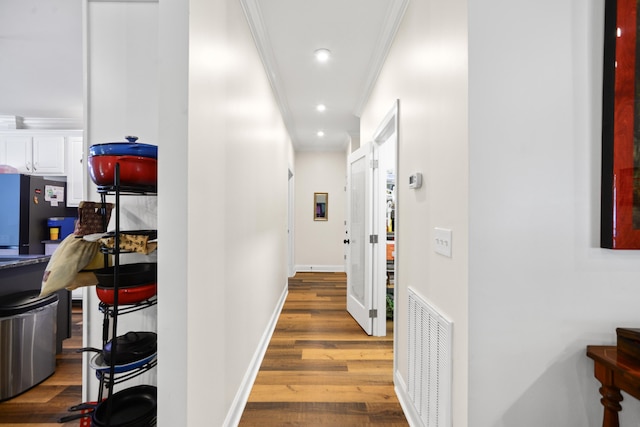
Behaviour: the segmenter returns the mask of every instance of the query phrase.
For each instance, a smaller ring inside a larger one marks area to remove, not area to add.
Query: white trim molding
[[[259,4],[258,0],[241,0],[240,2],[246,17],[260,57],[264,65],[265,72],[272,88],[277,103],[281,112],[285,125],[293,141],[297,139],[290,108],[288,104],[283,82],[281,81],[280,72],[272,48],[272,44],[265,26],[262,13]]]
[[[233,401],[225,420],[222,426],[236,426],[238,425],[242,415],[265,354],[275,329],[278,320],[288,294],[288,280],[279,299],[279,300],[260,341]]]
[[[388,9],[386,16],[387,18],[384,23],[376,44],[377,48],[373,53],[368,68],[369,72],[363,80],[363,83],[359,93],[359,100],[354,110],[353,114],[357,117],[361,117],[363,109],[367,102],[384,64],[409,3],[409,0],[394,0],[389,2]]]
[[[345,265],[295,265],[295,272],[314,272],[318,271],[323,272],[345,272]]]
[[[406,419],[410,426],[423,426],[421,419],[414,406],[408,392],[406,384],[403,380],[398,371],[394,371],[394,388],[399,402],[403,410]]]

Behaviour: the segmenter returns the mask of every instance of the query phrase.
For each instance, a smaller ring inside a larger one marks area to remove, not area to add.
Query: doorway
[[[294,175],[290,167],[288,170],[288,192],[287,225],[287,239],[288,243],[287,245],[288,249],[287,258],[287,271],[288,277],[293,277],[295,274],[294,255],[295,251],[294,244],[294,208],[295,204],[294,191]]]
[[[393,318],[395,306],[397,223],[397,193],[396,188],[398,136],[397,123],[398,100],[381,123],[373,136],[373,140],[351,153],[348,160],[347,225],[347,301],[347,310],[368,335],[385,336],[387,329],[387,318]]]
[[[373,135],[373,139],[378,166],[375,181],[374,190],[377,194],[374,198],[375,224],[380,243],[375,247],[375,275],[374,282],[378,313],[385,313],[385,316],[379,316],[380,321],[374,323],[374,335],[380,336],[386,334],[386,318],[393,319],[395,315],[397,270],[396,266],[398,238],[397,234],[398,216],[397,208],[398,204],[397,178],[398,174],[398,120],[399,100],[397,100],[381,122]]]

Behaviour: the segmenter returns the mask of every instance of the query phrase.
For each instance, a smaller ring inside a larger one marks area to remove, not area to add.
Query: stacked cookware
[[[93,145],[89,147],[88,163],[89,173],[93,182],[99,187],[108,187],[114,184],[116,164],[119,164],[120,186],[125,187],[147,188],[155,189],[157,185],[157,146],[137,142],[137,136],[126,136],[127,142],[113,142]]]
[[[120,264],[120,254],[132,251],[121,246],[123,239],[136,235],[145,234],[145,241],[157,239],[157,230],[131,231],[121,231],[119,220],[119,202],[121,193],[134,195],[155,194],[157,189],[157,146],[138,143],[136,137],[126,137],[127,142],[116,142],[93,145],[89,147],[88,165],[89,175],[98,188],[102,203],[106,206],[106,195],[115,195],[115,231],[104,234],[113,240],[113,247],[103,242],[103,253],[114,256],[114,265],[94,271],[97,279],[96,291],[104,317],[102,349],[86,348],[82,350],[96,352],[90,361],[90,366],[95,370],[100,386],[97,402],[79,405],[84,408],[90,404],[91,425],[98,427],[144,427],[156,425],[157,409],[157,387],[150,385],[138,385],[114,392],[113,386],[143,373],[156,366],[157,346],[157,333],[133,330],[118,336],[117,315],[146,308],[156,303],[157,283],[157,263]],[[108,391],[106,398],[101,397],[105,385]]]

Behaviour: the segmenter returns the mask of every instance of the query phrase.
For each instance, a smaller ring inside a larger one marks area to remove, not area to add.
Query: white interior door
[[[388,187],[395,186],[396,144],[396,134],[394,133],[388,136],[384,135],[374,141],[374,156],[377,161],[377,166],[373,172],[373,216],[372,233],[378,236],[378,244],[374,244],[372,248],[373,266],[373,306],[379,315],[373,318],[373,336],[385,336],[387,327],[386,320],[387,278],[392,279],[387,276],[389,268],[387,258],[387,244],[396,244],[394,233],[388,233],[388,225],[390,217],[390,210],[395,210],[394,191]],[[393,265],[391,269],[393,275],[395,275],[395,261],[392,261]]]
[[[371,335],[373,330],[372,312],[373,308],[372,259],[372,246],[369,240],[372,224],[372,186],[373,182],[372,169],[373,144],[368,143],[349,155],[348,161],[347,216],[347,227],[348,233],[346,241],[348,249],[347,254],[347,310],[361,326],[367,334]]]
[[[379,237],[379,243],[372,246],[372,296],[373,308],[379,315],[373,319],[373,336],[386,336],[387,258],[387,236],[393,240],[394,248],[394,259],[392,265],[394,285],[398,278],[396,265],[398,244],[397,224],[398,220],[398,196],[396,188],[398,168],[397,158],[398,142],[398,121],[399,101],[396,101],[379,126],[373,136],[373,156],[377,165],[373,172],[372,202],[373,208],[371,233]],[[393,233],[387,233],[388,220],[391,218],[389,208],[393,210],[394,217]],[[392,187],[390,197],[387,196],[388,185]],[[397,296],[394,291],[394,308]]]

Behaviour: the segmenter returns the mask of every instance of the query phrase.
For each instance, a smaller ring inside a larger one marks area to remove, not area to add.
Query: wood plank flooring
[[[241,427],[260,426],[404,426],[408,425],[394,392],[392,378],[393,354],[393,329],[389,321],[387,337],[368,337],[346,311],[346,279],[343,273],[299,273],[289,281],[289,294],[250,396],[240,423]],[[60,417],[69,414],[67,408],[81,402],[81,355],[74,350],[81,347],[82,323],[81,311],[74,308],[72,338],[65,340],[62,354],[58,355],[56,372],[41,384],[15,398],[0,403],[0,427],[46,427],[80,425],[77,420],[62,424],[56,422]]]
[[[0,427],[24,427],[37,426],[42,427],[79,426],[79,420],[66,423],[58,423],[59,418],[68,414],[68,407],[81,403],[81,367],[82,363],[81,354],[76,352],[82,345],[82,310],[78,307],[72,307],[72,337],[63,341],[63,350],[56,358],[56,370],[54,374],[35,387],[13,398],[0,403]]]
[[[394,391],[392,378],[393,360],[393,325],[389,321],[387,337],[368,337],[346,311],[346,276],[342,273],[299,273],[289,281],[289,293],[240,422],[240,427],[259,426],[404,426],[408,425]]]

